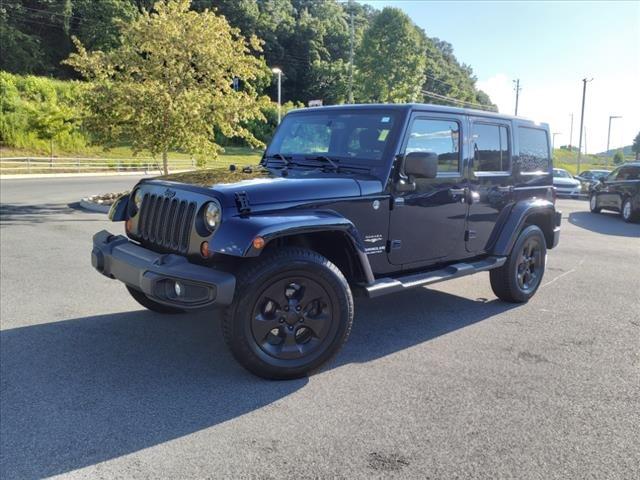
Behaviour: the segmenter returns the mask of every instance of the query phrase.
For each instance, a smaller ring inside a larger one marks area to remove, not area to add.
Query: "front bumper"
[[[232,301],[235,288],[235,276],[229,273],[190,263],[185,257],[173,254],[161,254],[139,246],[123,236],[115,236],[104,229],[93,236],[92,264],[95,269],[110,278],[119,280],[128,285],[141,291],[156,302],[185,309],[202,308],[213,304],[220,305],[229,305]],[[176,289],[176,282],[180,288]]]

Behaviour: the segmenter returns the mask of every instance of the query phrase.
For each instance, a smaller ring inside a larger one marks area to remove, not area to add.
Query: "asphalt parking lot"
[[[559,200],[564,225],[559,247],[550,253],[543,286],[531,302],[518,306],[502,303],[492,294],[486,273],[389,297],[357,301],[354,330],[345,348],[328,368],[309,379],[274,383],[251,376],[234,362],[220,335],[219,311],[166,317],[140,309],[121,285],[93,272],[89,259],[92,233],[104,228],[119,232],[121,225],[108,223],[104,215],[79,211],[74,203],[87,194],[124,189],[135,181],[131,176],[83,179],[0,181],[1,218],[0,253],[2,298],[0,314],[0,477],[6,480],[60,475],[66,478],[514,478],[637,478],[640,462],[640,225],[626,224],[614,214],[591,215],[585,201]]]

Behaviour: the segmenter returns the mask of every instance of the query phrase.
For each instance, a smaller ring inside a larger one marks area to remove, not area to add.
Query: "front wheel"
[[[630,198],[626,198],[623,202],[621,212],[622,217],[625,222],[630,223],[638,221],[640,217],[640,210],[634,211],[632,203]]]
[[[546,261],[546,243],[544,235],[540,228],[534,224],[525,228],[520,234],[507,260],[503,266],[490,271],[491,287],[496,296],[505,301],[517,303],[527,302],[535,293],[540,285],[544,274]]]
[[[597,195],[593,192],[590,197],[590,202],[589,200],[590,206],[590,211],[593,213],[599,213],[602,211],[601,210],[598,206],[597,199]]]
[[[353,298],[347,281],[339,269],[327,259],[315,252],[300,248],[282,248],[266,255],[248,268],[237,278],[237,288],[233,303],[227,310],[223,320],[223,331],[226,342],[235,358],[249,371],[261,377],[271,379],[290,379],[302,377],[316,370],[336,354],[348,337],[353,321]]]

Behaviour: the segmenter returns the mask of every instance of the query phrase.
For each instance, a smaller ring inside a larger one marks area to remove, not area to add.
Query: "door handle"
[[[500,192],[511,193],[513,190],[513,186],[498,186],[497,189]]]
[[[451,188],[450,187],[449,192],[452,196],[463,195],[466,193],[466,188]]]

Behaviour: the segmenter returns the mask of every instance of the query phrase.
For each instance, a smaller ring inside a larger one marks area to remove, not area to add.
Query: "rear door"
[[[471,193],[466,238],[466,250],[471,253],[481,253],[485,250],[501,211],[511,202],[513,194],[512,159],[512,123],[508,120],[479,117],[475,118],[471,117],[470,122],[471,133],[469,137],[471,160],[470,164],[469,187]]]
[[[401,155],[417,151],[432,152],[438,154],[438,170],[436,178],[414,178],[415,189],[411,191],[399,191],[397,187],[393,194],[393,208],[390,213],[389,244],[388,256],[390,263],[411,268],[411,264],[421,264],[434,263],[461,258],[465,254],[464,235],[467,206],[465,202],[466,181],[463,175],[462,136],[464,116],[423,112],[417,112],[412,114],[407,132],[401,148]]]

